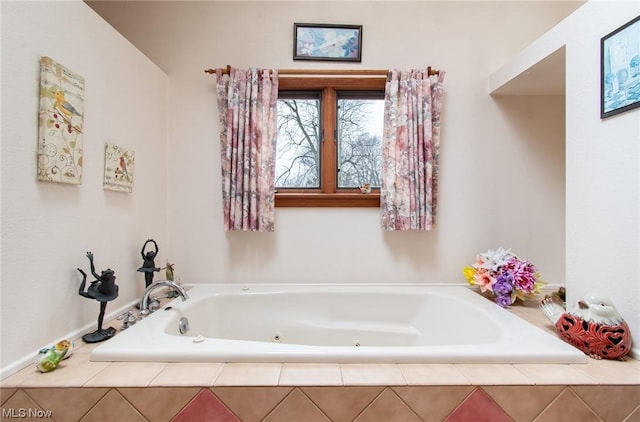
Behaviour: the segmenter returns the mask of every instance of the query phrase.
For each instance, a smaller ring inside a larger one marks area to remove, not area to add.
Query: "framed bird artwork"
[[[107,143],[105,150],[104,182],[102,187],[106,190],[125,192],[132,193],[134,172],[135,152],[131,150],[127,150],[111,143]]]
[[[76,184],[81,184],[82,179],[83,151],[84,90],[84,78],[48,57],[41,57],[40,64],[40,92],[37,179],[43,181]]]

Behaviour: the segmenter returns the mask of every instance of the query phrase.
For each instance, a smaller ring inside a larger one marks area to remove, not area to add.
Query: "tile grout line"
[[[207,387],[212,388],[215,386],[216,382],[220,376],[220,375],[224,369],[227,365],[227,363],[223,363],[220,367],[218,371],[213,379],[211,383],[212,384]]]
[[[471,384],[471,388],[472,387],[470,391],[467,395],[463,397],[459,403],[451,409],[449,413],[443,418],[443,421],[446,421],[471,397],[480,387],[475,385]]]
[[[558,400],[561,395],[569,389],[569,387],[568,386],[564,386],[564,388],[545,406],[540,411],[532,420],[534,422],[544,414],[547,410],[551,408],[554,403]]]
[[[407,378],[400,365],[396,363],[397,364],[394,364],[396,368],[400,373],[404,382],[403,386],[409,386],[409,383]],[[394,394],[396,394],[394,390]],[[409,408],[411,409],[410,406]],[[403,402],[404,404],[404,401]]]
[[[154,380],[167,368],[168,364],[169,363],[165,364],[163,368],[150,379],[144,387],[150,387]]]
[[[191,399],[187,400],[185,404],[177,411],[175,415],[172,416],[171,421],[172,421],[184,412],[196,399],[202,392],[205,388],[201,387],[198,390]],[[217,398],[213,392],[209,389],[213,395]],[[146,417],[145,415],[145,419],[147,419]]]
[[[516,366],[518,364],[511,364],[510,366],[520,374],[530,381],[530,384],[517,384],[520,385],[531,385],[536,386],[534,385],[539,385],[536,381],[523,372]]]
[[[109,362],[109,364],[95,374],[93,376],[86,380],[82,383],[81,387],[89,388],[93,388],[89,386],[85,387],[89,382],[105,371],[107,371],[113,364],[113,362]],[[115,387],[107,387],[110,388],[117,388]]]
[[[382,386],[381,390],[378,394],[374,396],[370,402],[364,406],[362,410],[353,418],[353,421],[357,421],[359,417],[363,415],[378,399],[384,392],[386,390],[390,388],[389,386]],[[421,419],[422,421],[422,418],[418,418]]]
[[[306,394],[303,388],[299,387],[294,387],[296,388],[317,408],[320,413],[326,417],[328,421],[332,421],[331,416],[330,418],[323,409],[310,397]]]
[[[277,379],[276,386],[282,386],[281,381],[282,377],[282,373],[283,365],[282,362],[279,366],[278,373],[278,377]]]
[[[120,390],[119,388],[113,387],[114,388],[109,388],[109,390],[105,395],[110,391],[114,390],[119,394],[121,398],[129,404],[134,410],[140,414],[145,421],[149,420],[145,414],[137,407],[130,401],[127,398]],[[128,388],[126,387],[119,387],[122,388]],[[142,388],[147,388],[145,387],[139,387]]]
[[[623,421],[624,422],[632,422],[632,420],[630,418],[633,414],[637,412],[639,415],[640,413],[640,405],[639,405],[633,409],[625,418]]]
[[[420,415],[419,416],[413,408],[413,407],[408,404],[394,389],[393,386],[387,386],[386,388],[407,408],[412,414],[416,416],[418,420],[422,421],[423,419]],[[401,387],[410,387],[407,385],[403,386],[398,386]]]
[[[23,388],[13,387],[0,387],[1,388],[5,390],[13,389],[14,391],[0,403],[0,406],[4,406],[4,403],[8,402],[18,391],[22,389]]]
[[[260,420],[261,422],[266,420],[281,404],[283,404],[286,399],[292,394],[295,389],[300,388],[295,386],[290,388],[289,392],[287,392],[282,399],[275,404]],[[270,388],[274,388],[273,385],[272,387],[268,387]]]
[[[568,385],[567,388],[569,390],[577,397],[579,401],[595,415],[602,421],[604,421],[604,420],[596,410],[584,400],[582,396],[576,391],[574,390],[573,385]]]
[[[458,370],[471,386],[474,386],[474,384],[465,373],[464,371],[460,369],[460,364],[452,364],[455,369]]]

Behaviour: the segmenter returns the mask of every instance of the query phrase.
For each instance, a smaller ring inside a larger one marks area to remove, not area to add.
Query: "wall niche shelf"
[[[489,76],[489,93],[494,96],[501,95],[565,95],[565,77],[566,49],[564,45],[548,53],[548,49],[541,50],[534,48],[524,50],[510,62]]]

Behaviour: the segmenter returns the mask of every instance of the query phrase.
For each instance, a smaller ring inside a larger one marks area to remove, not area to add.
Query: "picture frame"
[[[105,148],[105,156],[104,175],[103,188],[106,190],[131,193],[133,188],[135,156],[135,151],[126,149],[112,143],[106,143]]]
[[[37,164],[37,180],[42,181],[80,185],[82,181],[83,165],[84,99],[85,78],[47,56],[41,56],[40,61],[39,118]]]
[[[640,107],[640,15],[617,29],[601,38],[601,119],[605,118]]]
[[[293,60],[300,60],[331,61],[354,62],[361,62],[362,48],[362,25],[324,24],[294,23]]]

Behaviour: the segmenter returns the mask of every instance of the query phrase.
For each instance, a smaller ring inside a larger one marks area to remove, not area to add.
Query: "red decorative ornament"
[[[629,328],[625,321],[621,321],[620,325],[608,325],[591,322],[565,312],[558,320],[555,325],[559,335],[563,340],[577,348],[593,358],[616,359],[622,359],[631,350],[631,338]]]

